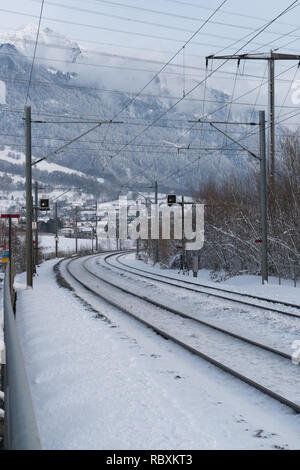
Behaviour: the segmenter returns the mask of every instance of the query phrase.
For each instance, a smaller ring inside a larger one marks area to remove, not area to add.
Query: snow
[[[55,252],[55,234],[44,234],[39,236],[39,245],[42,249],[43,253],[47,253],[47,254]],[[59,235],[58,242],[58,250],[63,251],[67,253],[75,253],[75,242],[76,244],[75,238],[70,238]],[[78,250],[91,250],[92,246],[92,242],[90,238],[78,238]],[[95,246],[95,239],[94,244]]]
[[[50,27],[40,28],[39,35],[39,53],[41,57],[48,57],[50,60],[53,54],[54,58],[59,52],[61,58],[67,61],[74,61],[80,53],[80,48],[77,42],[71,41],[64,36],[54,31]],[[13,45],[24,54],[31,55],[33,51],[37,32],[37,24],[28,24],[23,29],[13,30],[0,34],[0,44],[8,43]],[[54,51],[50,51],[52,47]]]
[[[109,270],[113,269],[113,275],[106,269],[106,276],[115,283],[119,277],[118,284],[135,291],[141,295],[146,295],[154,300],[159,299],[162,303],[175,309],[180,310],[198,319],[261,343],[291,355],[293,342],[300,337],[299,319],[269,311],[236,303],[222,299],[176,287],[177,283],[176,278],[193,280],[189,276],[179,276],[175,270],[159,270],[134,259],[134,254],[120,256],[120,261],[126,265],[138,267],[150,272],[163,274],[171,277],[167,281],[174,279],[174,287],[148,278],[140,278],[133,272],[123,272],[113,268],[114,265],[124,268],[124,264],[120,265],[116,259],[112,258],[108,260],[110,264]],[[90,267],[96,273],[103,261],[95,260]],[[281,309],[299,314],[299,310],[280,306]],[[194,279],[196,284],[204,281],[200,278]],[[256,304],[267,305],[263,302],[255,301]]]
[[[188,275],[178,274],[177,270],[171,269],[163,269],[145,263],[144,261],[135,259],[135,254],[126,255],[126,263],[133,268],[145,269],[152,273],[157,273],[169,276],[174,279],[185,280],[195,284],[200,284],[204,283],[208,286],[219,287],[227,289],[231,291],[266,297],[267,298],[289,302],[300,305],[300,280],[297,287],[293,287],[293,281],[284,279],[281,280],[281,285],[278,284],[278,278],[271,276],[269,278],[269,282],[262,285],[261,277],[247,274],[232,277],[224,281],[220,281],[216,282],[211,279],[211,271],[204,269],[200,269],[198,272],[198,277],[193,279],[192,275]]]
[[[44,171],[52,172],[57,171],[69,174],[75,174],[82,177],[86,177],[86,175],[80,171],[74,170],[52,162],[45,160],[39,163],[39,170]],[[6,146],[4,150],[0,150],[0,160],[3,160],[13,164],[20,165],[24,166],[25,162],[25,154],[21,152],[17,152],[13,151],[19,158],[17,159],[9,156],[8,153],[12,151],[10,147]]]
[[[39,234],[39,245],[42,249],[43,253],[48,254],[55,252],[55,234]],[[58,240],[58,250],[63,251],[66,255],[69,254],[75,253],[76,243],[75,238],[66,237],[62,235],[59,235]],[[112,239],[106,240],[99,240],[98,246],[103,250],[109,250],[116,249],[116,240]],[[90,237],[88,238],[78,238],[78,250],[92,250],[92,241]],[[122,246],[124,249],[133,248],[130,240],[124,241]],[[95,250],[96,244],[95,237],[93,243],[93,247]]]
[[[116,274],[98,265],[96,269],[101,278],[141,296],[143,301],[123,292],[118,293],[118,303],[138,317],[146,321],[183,342],[202,352],[253,380],[258,382],[266,387],[300,405],[300,385],[299,370],[291,361],[242,342],[197,322],[174,314],[158,307],[154,308],[152,304],[144,304],[144,298],[160,301],[163,305],[180,311],[192,318],[203,320],[203,313],[207,308],[202,294],[192,295],[192,300],[186,297],[182,298],[181,293],[168,286],[164,289],[149,289],[149,284],[139,280],[135,277],[133,281],[124,283],[124,276],[122,272],[116,279]],[[267,338],[262,339],[261,343],[278,342],[290,355],[292,342],[300,333],[298,325],[299,319],[288,319],[290,328],[280,329],[280,335],[272,323],[267,330]],[[73,260],[70,270],[91,289],[97,292],[99,288],[99,281],[82,269],[82,260]],[[253,340],[257,340],[263,335],[257,334],[258,320],[248,317],[247,330],[243,332],[245,337],[249,339],[249,329]],[[218,311],[223,317],[223,326],[227,326],[227,312],[224,316],[224,302],[220,303],[213,301],[210,305],[210,319],[215,317],[214,312]],[[101,285],[101,294],[114,301],[116,295],[111,293],[111,287]],[[95,261],[93,257],[83,264],[92,272],[95,272]],[[239,317],[240,305],[235,310],[236,324],[243,323]],[[236,326],[232,324],[231,331],[236,332]],[[201,313],[199,313],[199,303],[201,303]],[[284,340],[280,341],[283,335]]]
[[[158,336],[153,331],[109,305],[73,281],[76,292],[86,300],[99,314],[91,310],[68,290],[57,286],[53,269],[55,262],[51,260],[42,264],[34,281],[34,289],[25,289],[25,275],[18,275],[16,283],[18,291],[17,310],[17,321],[25,357],[42,444],[45,449],[264,449],[278,447],[294,449],[299,448],[299,417],[286,408],[205,362]],[[101,319],[100,315],[106,316],[109,320]]]
[[[18,175],[13,174],[8,172],[4,172],[0,171],[0,176],[3,177],[7,177],[7,175],[12,179],[14,183],[25,183],[25,178]]]

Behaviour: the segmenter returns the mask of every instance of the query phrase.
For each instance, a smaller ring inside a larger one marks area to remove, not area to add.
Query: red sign
[[[262,240],[261,239],[257,239],[256,238],[255,243],[262,243]]]
[[[182,246],[176,246],[177,249],[182,249]]]
[[[1,214],[1,218],[19,218],[20,216],[20,214]]]

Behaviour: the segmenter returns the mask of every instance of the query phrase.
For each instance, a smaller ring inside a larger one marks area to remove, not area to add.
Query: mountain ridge
[[[201,177],[210,178],[221,164],[222,173],[229,172],[240,163],[226,152],[216,158],[216,164],[210,157],[199,159],[199,152],[193,151],[186,153],[174,150],[174,146],[162,143],[179,140],[186,146],[209,147],[222,146],[223,137],[198,130],[187,132],[188,120],[198,119],[202,112],[194,113],[195,105],[191,103],[191,110],[179,107],[170,111],[166,116],[158,121],[158,126],[150,126],[141,139],[134,137],[145,127],[155,121],[170,108],[174,101],[170,92],[161,81],[160,76],[156,78],[150,91],[154,92],[161,97],[139,95],[128,107],[127,105],[132,95],[121,91],[115,92],[106,91],[100,74],[98,78],[97,87],[91,86],[91,81],[80,67],[80,73],[63,67],[59,69],[51,60],[51,55],[46,65],[36,61],[33,70],[28,102],[32,108],[33,120],[56,121],[60,124],[32,124],[32,150],[33,158],[41,158],[94,125],[90,123],[82,124],[66,122],[66,118],[71,121],[88,115],[93,116],[95,120],[110,120],[120,109],[125,108],[118,119],[125,123],[118,125],[103,125],[84,138],[71,145],[63,152],[49,158],[50,162],[85,173],[82,183],[84,189],[104,199],[115,196],[130,180],[134,184],[128,189],[134,189],[134,185],[147,186],[153,181],[162,179],[170,173],[174,173],[174,177],[162,184],[161,190],[166,191],[170,188],[183,192],[189,191],[191,186]],[[6,35],[8,42],[0,44],[0,80],[6,84],[6,102],[0,108],[0,130],[2,135],[0,145],[8,147],[13,151],[24,151],[24,123],[22,114],[32,62],[27,56],[29,52],[28,47],[34,34],[34,28],[28,28],[23,32],[10,38]],[[206,96],[225,103],[230,99],[224,92],[206,87]],[[75,69],[76,61],[82,60],[84,53],[78,44],[59,35],[61,43],[71,45],[78,52],[73,62]],[[41,32],[41,46],[52,38],[58,36],[51,30],[47,28]],[[197,164],[197,170],[185,178],[181,168],[190,166],[194,160]],[[227,110],[223,109],[215,115],[220,119],[227,119]],[[99,178],[104,178],[104,183],[97,189],[94,183]],[[120,152],[125,143],[134,139],[135,146],[128,146]],[[33,169],[33,178],[41,170]],[[155,148],[157,144],[166,146]],[[17,42],[22,43],[18,49]],[[8,137],[17,135],[21,137]]]

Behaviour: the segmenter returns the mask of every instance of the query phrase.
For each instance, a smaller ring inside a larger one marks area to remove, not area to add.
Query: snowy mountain
[[[60,58],[66,61],[76,62],[79,56],[82,52],[80,46],[75,42],[69,40],[60,34],[47,27],[48,28],[41,29],[39,34],[38,51],[38,55],[49,58],[48,59],[50,63],[57,55],[57,50],[60,50]],[[12,45],[26,56],[32,55],[35,43],[37,30],[37,26],[33,24],[29,24],[24,29],[20,30],[11,31],[4,33],[0,33],[0,44],[8,44]],[[51,54],[51,49],[53,50],[53,54]]]
[[[103,125],[59,154],[50,157],[48,161],[61,167],[35,167],[33,177],[50,185],[79,186],[88,193],[95,194],[103,199],[118,194],[123,185],[130,184],[127,189],[152,184],[155,179],[163,180],[159,190],[166,191],[171,189],[188,191],[200,178],[207,178],[221,167],[223,174],[239,163],[227,152],[215,159],[207,158],[197,160],[200,155],[198,150],[177,151],[172,142],[180,141],[182,145],[191,147],[220,146],[224,140],[222,136],[212,139],[212,133],[201,133],[199,126],[189,133],[186,129],[189,120],[201,117],[201,107],[198,102],[184,100],[183,104],[171,110],[163,119],[134,141],[134,145],[123,148],[123,144],[133,138],[150,123],[163,114],[174,102],[173,91],[168,88],[164,77],[158,77],[151,86],[117,117],[125,124]],[[131,72],[112,68],[108,76],[106,68],[97,67],[104,59],[46,27],[40,31],[39,41],[29,94],[33,120],[49,121],[32,125],[32,144],[33,158],[40,158],[96,124],[69,123],[80,120],[110,120],[128,101],[132,94],[118,91],[117,80],[136,91],[140,85],[130,79]],[[30,74],[36,27],[31,25],[20,31],[0,35],[0,80],[5,83],[5,103],[0,106],[0,147],[7,157],[9,151],[18,154],[24,153],[24,129],[23,112]],[[0,158],[0,182],[9,188],[9,181],[2,174],[24,176],[24,168],[8,159]],[[230,97],[221,91],[206,89],[207,99],[225,103]],[[104,67],[121,65],[121,59],[108,56]],[[220,118],[227,118],[226,108],[214,115]],[[62,167],[74,170],[67,173]],[[106,82],[111,76],[111,84]],[[159,149],[156,144],[163,144]]]

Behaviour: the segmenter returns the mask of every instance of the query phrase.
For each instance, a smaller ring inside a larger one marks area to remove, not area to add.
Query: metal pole
[[[274,64],[275,66],[274,60],[272,57],[272,50],[270,53],[270,57],[268,61],[269,69],[269,163],[269,170],[270,184],[271,196],[274,197],[275,193],[275,122],[274,124],[275,116],[274,100],[275,98],[275,91]]]
[[[139,255],[140,243],[140,238],[137,238],[136,243],[136,259],[139,259]],[[138,218],[140,215],[140,211],[136,211],[136,217]],[[136,204],[138,204],[138,201],[136,201]]]
[[[159,262],[159,227],[158,206],[157,208],[158,200],[158,184],[156,180],[155,182],[155,215],[156,223],[158,223],[158,237],[155,241],[155,264]]]
[[[274,109],[275,95],[275,77],[274,73],[275,65],[275,61],[289,60],[296,60],[299,62],[300,58],[300,54],[290,54],[280,53],[277,51],[273,52],[272,49],[269,53],[263,54],[265,53],[243,54],[239,55],[235,54],[231,55],[216,56],[214,55],[206,57],[206,60],[213,60],[217,59],[221,60],[236,60],[240,61],[251,60],[268,60],[269,76],[269,88],[268,92],[269,102],[269,121],[268,144],[268,169],[270,185],[271,197],[275,194],[275,124],[275,113]]]
[[[182,208],[182,264],[183,272],[184,274],[185,266],[185,253],[184,236],[184,197],[182,194],[182,200],[181,204]]]
[[[198,275],[198,252],[195,251],[193,254],[193,277],[197,277]]]
[[[57,259],[58,255],[58,211],[57,202],[55,202],[55,256]]]
[[[9,279],[10,295],[12,295],[12,290],[13,284],[12,280],[13,276],[13,266],[12,247],[12,219],[9,215],[8,219],[9,225],[9,261],[10,265],[9,274]]]
[[[262,283],[269,281],[268,280],[268,253],[267,230],[267,182],[266,159],[266,150],[265,127],[265,111],[259,111],[259,118],[260,140],[260,165],[261,187],[261,213],[262,235],[262,258],[261,265]]]
[[[78,208],[76,205],[75,210],[75,249],[76,255],[78,252],[78,225],[77,227],[78,219]]]
[[[95,229],[96,246],[96,252],[98,252],[98,241],[97,226],[98,219],[97,212],[97,200],[95,201],[96,213]]]
[[[35,245],[34,250],[35,254],[34,258],[36,267],[39,263],[39,256],[38,237],[38,183],[39,182],[35,181],[35,221],[36,225],[35,230]]]
[[[32,222],[32,171],[31,140],[31,107],[26,105],[25,110],[25,146],[26,164],[26,208],[26,261],[27,283],[27,287],[32,287],[33,283],[32,284],[33,263],[32,261],[33,257]]]

